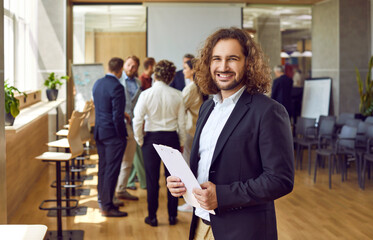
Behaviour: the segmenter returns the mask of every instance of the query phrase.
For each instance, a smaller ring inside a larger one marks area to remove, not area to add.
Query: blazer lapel
[[[196,175],[198,167],[198,163],[199,157],[198,158],[199,146],[200,136],[203,128],[215,105],[213,100],[209,100],[209,102],[206,102],[207,106],[203,108],[205,110],[201,112],[199,116],[199,120],[200,124],[197,124],[196,132],[195,133],[193,142],[191,155],[190,160],[191,168],[192,172]]]
[[[211,166],[213,164],[217,157],[220,153],[226,142],[233,131],[239,123],[248,110],[249,110],[251,101],[252,101],[252,95],[250,94],[246,91],[244,91],[233,110],[224,127],[218,139],[214,152],[212,159]]]

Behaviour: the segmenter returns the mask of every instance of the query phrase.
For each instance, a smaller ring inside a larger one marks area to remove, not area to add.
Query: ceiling
[[[125,32],[146,32],[146,8],[141,5],[76,5],[74,8],[74,19],[79,20],[80,19],[84,21],[86,31],[109,31],[114,32],[118,31]],[[250,4],[243,8],[243,27],[247,29],[255,29],[254,24],[255,19],[260,16],[278,16],[280,19],[280,25],[281,31],[310,29],[312,20],[311,7],[309,6],[298,6],[261,5]]]
[[[278,5],[280,4],[293,5],[291,4],[300,5],[312,5],[323,1],[325,0],[178,0],[180,1],[172,0],[108,0],[73,0],[69,0],[70,3],[101,3],[99,4],[106,3],[132,3],[155,2],[171,2],[175,3],[176,2],[181,3],[179,2],[188,3],[238,3],[259,4],[274,4]]]

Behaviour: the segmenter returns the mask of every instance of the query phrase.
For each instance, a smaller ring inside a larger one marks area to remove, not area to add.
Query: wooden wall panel
[[[29,192],[29,191],[33,191],[33,186],[40,176],[47,164],[33,158],[48,150],[46,144],[48,141],[48,115],[46,115],[26,126],[16,133],[6,133],[6,163],[7,201],[8,219],[9,219],[22,202]]]
[[[146,32],[122,32],[118,33],[114,32],[96,32],[94,40],[95,50],[95,63],[103,63],[106,71],[107,71],[107,64],[109,60],[113,57],[120,57],[124,59],[130,55],[135,55],[140,58],[140,62],[139,75],[143,72],[142,63],[146,56]]]
[[[94,32],[86,32],[85,35],[85,63],[93,63],[95,62],[94,57],[95,53],[94,38]]]

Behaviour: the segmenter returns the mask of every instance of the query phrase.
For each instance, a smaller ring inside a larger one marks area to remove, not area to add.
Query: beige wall
[[[109,60],[113,57],[120,57],[124,59],[130,55],[135,55],[140,58],[140,65],[139,74],[143,73],[142,72],[142,63],[146,56],[146,33],[144,32],[86,32],[86,50],[85,55],[86,59],[86,63],[103,63],[106,71],[107,71],[107,64]]]

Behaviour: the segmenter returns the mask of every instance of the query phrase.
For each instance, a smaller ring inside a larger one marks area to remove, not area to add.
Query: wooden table
[[[44,237],[47,230],[47,226],[43,225],[21,225],[9,224],[7,225],[0,225],[0,232],[1,234],[0,239],[25,240],[42,240]]]

